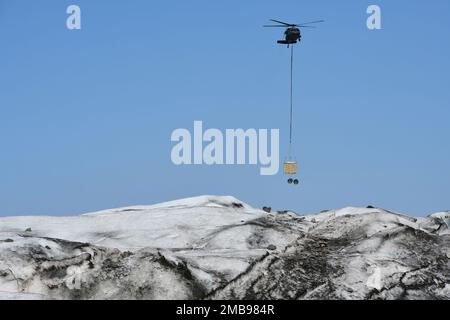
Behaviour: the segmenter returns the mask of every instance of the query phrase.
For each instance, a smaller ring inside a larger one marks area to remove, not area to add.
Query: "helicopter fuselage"
[[[296,44],[296,43],[301,41],[301,32],[299,28],[294,27],[290,27],[286,29],[285,34],[285,40],[281,40],[277,42],[280,44]]]

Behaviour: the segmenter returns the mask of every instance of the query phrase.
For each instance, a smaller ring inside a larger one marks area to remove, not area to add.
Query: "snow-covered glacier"
[[[0,218],[0,299],[450,299],[450,237],[449,224],[450,212],[440,212],[425,217],[417,218],[378,208],[349,208],[327,211],[314,215],[301,216],[288,211],[268,212],[254,208],[233,197],[203,196],[148,206],[139,206],[108,210],[72,217],[12,217]]]

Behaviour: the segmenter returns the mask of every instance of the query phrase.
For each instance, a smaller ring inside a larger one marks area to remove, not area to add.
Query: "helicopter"
[[[301,32],[301,28],[315,28],[315,26],[311,26],[311,24],[321,23],[325,20],[320,20],[299,24],[291,24],[277,20],[271,19],[269,20],[278,24],[274,25],[264,25],[264,27],[282,27],[286,28],[285,35],[285,39],[277,41],[277,43],[289,46],[297,43],[301,41],[302,36]]]

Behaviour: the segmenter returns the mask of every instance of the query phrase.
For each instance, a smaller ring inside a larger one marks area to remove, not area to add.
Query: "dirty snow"
[[[18,217],[0,218],[0,299],[199,299],[206,298],[245,299],[346,299],[449,298],[449,257],[448,212],[437,213],[428,217],[414,218],[387,210],[350,207],[301,217],[291,212],[267,213],[232,197],[203,196],[148,206],[137,206],[106,210],[73,217]]]

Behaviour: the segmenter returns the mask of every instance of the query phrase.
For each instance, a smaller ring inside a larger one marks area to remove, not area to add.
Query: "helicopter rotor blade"
[[[262,27],[275,27],[288,28],[290,28],[282,25],[281,25],[265,25]],[[306,25],[307,26],[299,25],[295,25],[295,27],[302,28],[318,28],[314,26],[310,26]]]
[[[290,24],[280,21],[272,19],[270,19],[270,21],[282,24],[286,26],[292,26],[294,25]]]
[[[298,26],[303,26],[311,24],[320,23],[322,23],[326,21],[324,20],[316,20],[318,21],[313,21],[299,24]]]

